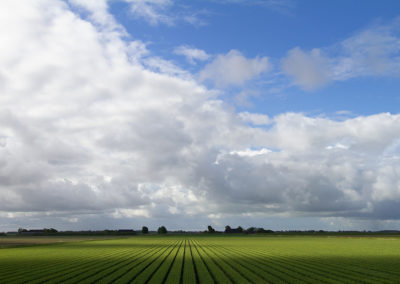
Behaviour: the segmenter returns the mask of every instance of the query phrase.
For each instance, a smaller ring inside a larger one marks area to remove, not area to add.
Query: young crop
[[[159,283],[198,284],[221,283],[396,283],[400,277],[400,238],[371,237],[367,238],[319,237],[241,236],[214,236],[210,234],[201,236],[141,236],[104,240],[0,249],[0,283],[59,283]]]
[[[196,283],[196,276],[193,263],[192,256],[190,253],[190,250],[189,245],[187,240],[185,240],[185,247],[184,256],[183,269],[182,282],[185,283]]]
[[[167,278],[168,274],[172,267],[173,263],[176,258],[177,254],[179,251],[182,245],[183,241],[181,241],[166,257],[159,266],[153,274],[149,280],[152,283],[159,284],[164,283],[165,279]]]
[[[168,284],[173,284],[180,283],[181,275],[182,271],[183,261],[184,245],[181,244],[176,255],[168,275],[166,275],[165,283]]]

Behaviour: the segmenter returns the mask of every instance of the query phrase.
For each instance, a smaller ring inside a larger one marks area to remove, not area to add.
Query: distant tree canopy
[[[273,233],[273,231],[271,230],[265,230],[264,228],[250,227],[246,230],[245,230],[240,226],[239,226],[236,228],[232,228],[228,225],[226,226],[225,227],[225,233],[229,234],[238,233],[254,234],[257,233]]]
[[[56,229],[52,228],[45,228],[43,229],[44,233],[57,233],[58,231]]]
[[[256,232],[256,228],[254,227],[249,227],[246,231],[246,233],[251,234],[255,233]]]
[[[215,229],[211,226],[209,224],[208,229],[208,233],[215,233]]]
[[[159,227],[157,232],[159,233],[157,234],[166,234],[167,232],[167,230],[165,226],[161,226],[162,227]]]
[[[148,234],[149,230],[148,231],[148,227],[144,226],[142,228],[142,234]]]
[[[243,233],[243,228],[240,226],[239,226],[236,228],[231,228],[229,225],[225,227],[225,233],[230,233],[228,234],[237,233]]]
[[[248,234],[263,233],[273,233],[274,231],[267,229],[269,230],[265,230],[264,228],[249,227],[251,228],[249,228],[244,232]]]

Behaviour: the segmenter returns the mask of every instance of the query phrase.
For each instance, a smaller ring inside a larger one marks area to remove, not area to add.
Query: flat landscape
[[[68,238],[58,243],[47,237],[48,244],[44,244],[44,238],[40,239],[40,245],[32,245],[32,238],[28,238],[30,246],[0,248],[0,283],[54,283],[58,282],[73,283],[246,283],[394,283],[400,280],[400,238],[394,237],[278,236],[210,236],[194,235],[170,236],[140,236],[110,239],[87,240]],[[23,238],[19,238],[21,244]]]
[[[36,236],[32,237],[20,236],[14,237],[0,237],[0,248],[6,248],[23,246],[42,245],[57,243],[75,242],[82,241],[95,240],[108,239],[111,237],[95,236],[78,236],[80,237],[74,236]]]

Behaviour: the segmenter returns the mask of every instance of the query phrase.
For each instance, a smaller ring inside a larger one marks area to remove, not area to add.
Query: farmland
[[[0,283],[44,283],[66,282],[71,283],[223,283],[378,283],[392,283],[400,280],[400,239],[393,237],[330,237],[296,236],[187,236],[141,236],[103,240],[91,240],[31,246],[4,248],[0,250]]]

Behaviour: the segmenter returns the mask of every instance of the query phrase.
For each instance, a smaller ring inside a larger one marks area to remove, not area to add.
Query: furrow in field
[[[327,282],[326,277],[329,274],[333,279],[331,280],[336,280],[340,282],[345,281],[355,281],[359,280],[361,274],[365,278],[365,273],[354,273],[354,271],[346,269],[345,267],[338,267],[333,270],[330,264],[324,266],[319,263],[309,264],[309,259],[302,261],[295,260],[289,257],[281,255],[277,253],[273,254],[266,252],[258,251],[250,249],[251,252],[257,255],[264,257],[266,256],[273,259],[275,263],[280,263],[284,265],[290,262],[292,268],[297,271],[308,272],[317,278],[317,274],[326,279],[323,280]],[[381,278],[377,278],[375,275],[371,275],[363,282],[370,283],[374,283],[378,280],[382,280]],[[326,272],[325,273],[321,273],[316,270],[316,267]],[[357,276],[353,274],[359,275]]]
[[[115,274],[109,276],[108,279],[103,279],[98,283],[116,283],[114,282],[123,283],[128,283],[155,261],[158,258],[172,247],[174,247],[176,243],[175,242],[169,244],[169,245],[158,250],[148,255],[143,259],[137,263],[133,266],[128,267],[125,269],[117,271]]]
[[[220,248],[222,255],[223,253],[226,257],[230,257],[232,260],[240,263],[248,269],[251,270],[257,270],[257,266],[254,265],[254,260],[250,259],[247,252],[241,255],[240,254],[232,255],[233,251],[225,248]],[[281,273],[280,275],[274,273],[275,269],[271,269],[270,265],[264,265],[262,269],[258,269],[258,273],[266,272],[271,274],[273,276],[281,278],[279,279],[269,279],[269,276],[264,276],[266,280],[269,280],[274,283],[278,281],[293,281],[293,277],[288,278],[286,275]],[[333,279],[327,278],[325,274],[317,274],[322,278],[318,280],[325,282],[326,283],[341,283],[342,279]],[[285,262],[280,265],[287,266],[292,266],[291,262]],[[300,279],[296,279],[296,281],[301,281]],[[245,259],[246,261],[241,260]],[[338,281],[335,280],[340,280]]]
[[[164,261],[160,264],[159,268],[155,270],[155,271],[148,279],[145,283],[149,283],[150,282],[155,284],[159,284],[164,283],[165,280],[168,276],[169,272],[171,269],[177,255],[182,245],[183,241],[180,241],[177,247],[174,248],[167,256]]]
[[[248,262],[242,263],[235,258],[235,256],[230,253],[226,253],[222,251],[220,247],[216,246],[215,247],[206,244],[207,249],[228,265],[229,265],[235,270],[252,283],[267,283],[270,281],[276,283],[285,283],[285,281],[277,275],[270,271],[268,273],[267,271],[258,269],[253,266],[248,267]]]
[[[244,268],[251,270],[257,270],[255,266],[254,267],[253,262],[249,257],[247,250],[244,254],[240,255],[233,250],[213,244],[208,246],[211,249],[215,249],[231,261],[240,263]],[[293,275],[290,279],[281,273],[279,274],[275,273],[276,269],[270,269],[270,265],[264,266],[262,270],[258,270],[258,272],[254,271],[253,272],[260,276],[265,280],[273,282],[282,281],[282,282],[289,281],[293,280]],[[318,279],[321,280],[327,281],[327,283],[332,283],[324,277],[324,279]],[[262,273],[263,271],[269,273],[266,275]],[[279,279],[270,279],[271,276]],[[295,280],[299,282],[303,280],[299,279]],[[239,261],[242,259],[246,259],[246,261]],[[287,266],[287,262],[282,265]]]
[[[201,250],[201,253],[203,253],[203,257],[207,260],[213,265],[217,266],[229,280],[232,283],[236,283],[239,281],[242,283],[248,283],[248,280],[244,278],[238,273],[232,269],[224,263],[217,260],[215,256],[213,256],[205,249],[203,245],[196,243],[197,247]]]
[[[281,256],[277,254],[278,259],[282,259],[282,261],[288,260],[305,269],[306,270],[310,270],[323,276],[329,275],[332,279],[336,279],[339,281],[344,281],[344,277],[348,278],[348,281],[353,280],[353,281],[360,280],[360,277],[368,279],[363,282],[377,283],[376,281],[388,280],[392,280],[394,278],[389,275],[380,271],[376,271],[372,273],[368,268],[368,270],[356,267],[355,267],[353,262],[347,264],[343,263],[340,265],[336,265],[331,262],[321,262],[321,260],[315,260],[308,258],[296,258],[296,260],[291,259],[287,256]]]
[[[365,264],[355,263],[354,261],[350,261],[343,259],[340,264],[338,264],[331,262],[325,263],[327,262],[321,263],[321,260],[307,259],[308,265],[322,266],[329,267],[329,269],[339,272],[360,275],[364,276],[364,278],[380,280],[389,280],[393,281],[393,279],[398,279],[400,276],[400,274],[395,271],[387,271],[381,267],[380,266],[378,270],[375,265],[375,267],[366,266]]]
[[[295,271],[286,265],[277,264],[271,261],[265,260],[263,261],[250,255],[248,251],[244,252],[246,253],[242,253],[242,257],[248,261],[252,260],[252,264],[258,267],[263,270],[275,271],[275,275],[276,275],[280,278],[284,279],[289,282],[303,283],[314,282],[316,281],[300,271]],[[234,249],[229,248],[229,253],[234,253]]]
[[[70,263],[72,264],[66,266],[62,264],[61,262],[58,266],[54,267],[51,268],[53,269],[47,269],[47,267],[41,267],[41,269],[37,269],[33,273],[32,270],[27,270],[26,273],[22,273],[17,276],[13,281],[16,280],[20,283],[29,282],[34,282],[41,278],[45,275],[53,275],[58,272],[60,273],[64,273],[65,269],[65,267],[67,267],[72,270],[76,269],[77,267],[82,268],[82,263]],[[91,264],[96,262],[98,260],[96,259],[97,255],[93,254],[93,250],[89,251],[88,252],[89,257],[87,257],[83,267],[84,267]],[[112,252],[107,255],[110,256],[118,255],[121,252]]]
[[[0,270],[0,282],[12,275],[24,276],[22,275],[27,274],[32,275],[36,274],[31,271],[35,271],[37,275],[41,271],[42,271],[44,267],[49,270],[55,267],[59,267],[60,265],[65,263],[65,253],[59,253],[53,257],[51,263],[43,264],[40,260],[43,258],[48,259],[51,254],[48,253],[43,255],[42,251],[38,251],[41,252],[35,259],[36,262],[24,263],[24,265],[18,266],[13,265],[10,271],[6,273],[2,270]],[[83,259],[87,259],[87,256],[82,256],[82,252],[76,259],[78,260]],[[29,253],[32,255],[36,251],[34,251]],[[68,256],[72,255],[70,251]],[[20,249],[22,248],[17,248]]]
[[[164,283],[171,284],[175,284],[180,282],[181,274],[183,259],[184,245],[183,247],[182,243],[175,257],[174,261],[168,274],[164,280]]]
[[[297,263],[292,259],[288,258],[283,260],[279,258],[277,254],[267,254],[257,251],[246,248],[246,253],[242,248],[241,250],[236,248],[229,251],[234,251],[242,253],[242,257],[250,257],[248,253],[252,253],[252,258],[257,262],[266,266],[274,267],[277,269],[282,269],[289,270],[289,272],[285,272],[289,275],[296,273],[300,279],[308,279],[313,282],[317,281],[337,283],[340,283],[344,281],[354,281],[358,279],[350,276],[338,275],[341,277],[334,277],[333,279],[326,276],[328,275],[317,272],[315,268],[309,268],[305,267],[304,263]],[[332,276],[332,271],[326,271],[331,274]],[[290,267],[290,269],[286,269],[286,267]]]
[[[152,257],[165,250],[165,245],[167,244],[169,248],[169,246],[168,243],[158,244],[157,244],[150,248],[150,252],[148,251],[137,258],[135,254],[132,256],[136,258],[133,261],[121,267],[117,267],[105,275],[100,279],[96,279],[96,283],[112,283],[119,280],[121,278],[128,273]]]
[[[199,244],[193,243],[193,247],[194,247],[202,262],[206,267],[208,271],[212,277],[214,282],[217,283],[232,283],[232,282],[225,274],[220,268],[207,258],[206,260],[199,250],[198,245]]]
[[[199,284],[199,277],[198,272],[194,259],[192,250],[190,242],[191,242],[189,238],[188,243],[189,248],[191,259],[192,259],[192,263],[194,270],[196,282],[196,284]]]
[[[235,267],[235,266],[226,261],[222,258],[214,251],[210,249],[209,250],[209,246],[201,246],[201,247],[206,254],[212,259],[230,276],[232,281],[236,283],[243,283],[260,282],[258,281],[265,282],[260,278],[253,274],[249,275],[246,275]]]
[[[94,258],[98,257],[104,260],[100,261],[100,262],[96,259],[88,265],[82,266],[81,264],[78,269],[71,269],[65,270],[65,267],[62,271],[64,272],[55,275],[50,279],[47,280],[52,282],[57,281],[65,281],[68,279],[72,279],[79,276],[84,275],[89,276],[91,271],[94,270],[103,264],[103,266],[110,266],[109,258],[116,260],[110,263],[129,260],[133,251],[136,254],[142,254],[144,251],[150,249],[148,248],[135,249],[129,248],[119,249],[118,251],[119,255],[108,255],[105,257],[104,253],[110,249],[107,248],[105,249],[99,249],[95,251],[91,250],[91,254]],[[96,254],[93,253],[96,252]],[[72,280],[70,281],[76,281]]]
[[[395,241],[382,245],[382,254],[377,254],[379,245],[373,250],[369,250],[367,246],[376,242],[353,243],[321,239],[249,237],[243,236],[210,236],[187,236],[186,241],[182,237],[166,236],[168,237],[153,236],[92,242],[83,244],[68,244],[6,249],[0,251],[0,283],[92,283],[127,283],[131,281],[138,283],[172,284],[245,283],[362,283],[397,283],[400,277],[398,257],[395,253],[400,247]]]
[[[184,266],[182,282],[184,284],[195,284],[196,282],[196,277],[194,268],[193,263],[192,257],[190,253],[188,242],[190,241],[186,240],[185,241],[185,247]]]
[[[135,281],[135,283],[144,283],[150,275],[154,270],[154,266],[174,249],[179,243],[177,240],[165,248],[158,252],[154,254],[150,255],[138,264],[124,272],[126,273],[120,275],[111,281],[111,283],[117,282],[120,283],[126,283],[130,282]]]
[[[50,246],[42,246],[22,248],[21,247],[15,248],[10,248],[10,249],[21,252],[21,250],[29,250],[31,255],[35,255],[35,260],[40,260],[42,256],[47,260],[51,255],[51,263],[46,263],[45,266],[47,269],[58,266],[61,263],[65,263],[65,259],[64,253],[60,255],[59,250],[69,251],[69,248],[73,247],[77,245],[79,246],[87,244],[91,245],[102,241],[83,241],[85,242],[73,243],[53,244]],[[35,271],[39,270],[43,267],[43,263],[39,261],[31,261],[30,263],[26,263],[23,267],[17,267],[16,268],[14,264],[7,267],[11,269],[9,273],[15,273],[17,268],[22,272],[27,271],[27,267],[30,270]],[[0,281],[8,273],[4,270],[7,266],[2,265],[0,271]],[[82,256],[82,250],[80,250],[80,254],[75,258],[87,258],[87,256]],[[46,250],[46,254],[43,254],[43,250]],[[34,252],[38,252],[36,256]],[[85,248],[89,251],[90,249]]]
[[[184,245],[183,254],[183,259],[181,268],[181,272],[179,282],[181,284],[183,283],[183,276],[184,270],[185,260],[184,262],[185,258],[186,250],[186,245]]]
[[[277,283],[286,283],[286,281],[273,272],[259,269],[253,265],[248,261],[239,261],[242,259],[235,256],[238,256],[228,251],[226,252],[220,247],[216,246],[208,245],[208,249],[212,251],[226,262],[248,278],[250,282],[255,283],[266,283],[270,282]]]
[[[141,284],[142,283],[148,283],[149,281],[152,277],[160,268],[166,260],[170,254],[174,251],[179,244],[179,242],[178,242],[173,245],[173,247],[167,250],[161,255],[154,260],[154,261],[150,263],[139,272],[138,274],[131,278],[129,282],[133,282]]]
[[[280,281],[286,282],[290,282],[295,279],[297,283],[303,280],[298,276],[296,276],[300,278],[296,278],[291,274],[285,273],[281,273],[277,274],[277,269],[271,269],[273,268],[270,264],[270,262],[265,262],[267,265],[260,266],[260,262],[255,262],[254,253],[252,258],[246,248],[246,252],[242,252],[242,250],[238,250],[236,251],[233,249],[214,245],[210,245],[210,248],[218,249],[225,257],[230,258],[230,260],[239,263],[245,267],[250,270],[255,270],[254,273],[261,274],[260,277],[264,273],[263,278],[270,281],[274,283]],[[332,281],[324,277],[318,280],[328,283],[337,283],[337,281]],[[285,266],[291,266],[291,262],[283,263],[279,262],[278,265]],[[270,279],[271,276],[279,279]],[[288,275],[292,275],[289,278]]]
[[[120,253],[114,256],[116,257],[108,258],[103,256],[101,251],[96,252],[100,259],[98,259],[85,266],[80,266],[79,269],[63,269],[62,272],[52,276],[45,279],[38,279],[36,283],[51,282],[51,283],[58,282],[63,282],[67,281],[72,282],[79,282],[86,279],[91,276],[111,266],[117,265],[129,259],[130,253],[128,250],[118,252]]]
[[[199,283],[201,284],[216,283],[209,269],[199,254],[197,250],[194,246],[192,241],[189,241],[189,245],[190,249],[193,259],[197,273]]]
[[[135,254],[129,253],[130,257],[122,261],[110,263],[107,263],[107,267],[106,267],[100,271],[90,271],[93,273],[88,273],[85,277],[76,279],[74,277],[73,281],[78,283],[96,283],[101,280],[111,275],[117,271],[122,269],[125,267],[130,267],[140,260],[150,252],[158,248],[162,250],[162,246],[157,245],[154,247],[148,248],[138,251],[134,251]]]

